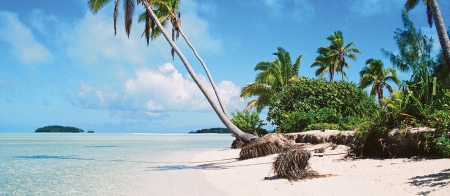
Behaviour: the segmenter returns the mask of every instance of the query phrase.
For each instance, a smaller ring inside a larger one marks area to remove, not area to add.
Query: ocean
[[[202,177],[198,164],[190,162],[193,155],[202,151],[225,148],[229,148],[234,138],[229,134],[126,134],[50,133],[0,133],[0,195],[118,195],[195,195],[196,189],[194,180],[200,181]]]

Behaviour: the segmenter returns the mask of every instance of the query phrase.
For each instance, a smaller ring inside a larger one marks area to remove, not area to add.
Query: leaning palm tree
[[[241,89],[241,97],[248,98],[253,96],[257,96],[257,99],[250,101],[245,109],[245,111],[255,106],[258,112],[259,112],[270,104],[270,100],[275,94],[280,92],[288,85],[294,80],[298,79],[298,73],[301,59],[304,55],[299,55],[293,64],[291,60],[290,53],[286,51],[281,47],[277,47],[278,51],[274,54],[277,58],[270,62],[266,61],[259,62],[255,67],[255,71],[260,71],[256,77],[255,82],[249,84],[245,86]]]
[[[344,59],[347,57],[353,60],[357,60],[355,53],[361,53],[359,49],[352,47],[356,45],[352,42],[345,45],[343,36],[341,31],[336,31],[331,35],[325,38],[330,41],[330,45],[325,47],[320,47],[317,52],[319,54],[315,62],[310,67],[319,66],[321,67],[316,71],[316,76],[326,71],[330,73],[330,81],[332,81],[334,77],[334,72],[342,72],[342,78],[343,80],[345,75],[345,78],[347,74],[343,71],[344,67],[350,68],[350,64]]]
[[[222,102],[222,100],[212,77],[205,63],[198,53],[182,30],[181,25],[181,14],[178,10],[179,8],[179,4],[180,0],[165,0],[160,3],[160,10],[162,10],[162,13],[165,18],[163,21],[170,20],[172,25],[172,38],[173,42],[181,33],[181,35],[188,45],[191,48],[195,55],[202,65],[206,73],[215,94],[217,98],[219,104],[222,110],[225,114],[229,118],[226,108]],[[172,52],[172,57],[174,57],[174,51],[172,48],[171,54]]]
[[[400,86],[401,82],[397,77],[395,69],[384,69],[384,65],[380,58],[377,60],[373,59],[369,59],[366,61],[366,65],[360,72],[360,83],[359,88],[365,88],[371,86],[370,96],[378,95],[379,104],[381,104],[383,99],[383,88],[387,88],[391,94],[394,90],[388,82],[393,82],[399,86]]]
[[[437,0],[423,0],[424,3],[427,7],[427,18],[430,26],[431,28],[434,20],[435,24],[436,30],[437,31],[439,39],[443,52],[444,57],[447,65],[450,69],[450,40],[441,14]],[[420,0],[406,0],[404,7],[405,7],[406,11],[408,11],[416,7]]]
[[[210,94],[207,90],[207,88],[203,85],[198,77],[183,54],[173,40],[165,30],[160,21],[161,17],[159,17],[154,13],[164,13],[164,9],[168,7],[164,4],[171,0],[124,0],[125,24],[125,29],[128,36],[130,32],[132,22],[132,18],[134,11],[135,5],[142,5],[146,10],[146,12],[150,18],[146,19],[149,21],[146,25],[145,29],[148,30],[148,35],[152,35],[152,30],[154,30],[154,27],[158,27],[160,31],[169,43],[174,51],[179,57],[185,66],[188,72],[192,78],[206,98],[220,119],[228,129],[232,132],[240,139],[244,141],[248,141],[253,138],[256,138],[256,136],[246,133],[242,131],[232,123],[228,117],[216,103]],[[113,0],[88,0],[89,8],[95,13],[105,5]],[[115,0],[114,17],[114,26],[116,26],[118,8],[119,0]],[[147,24],[151,25],[152,24],[156,25],[152,28],[148,28]],[[152,36],[146,36],[147,41]]]
[[[174,41],[179,37],[180,33],[184,39],[202,65],[205,71],[222,110],[225,114],[229,118],[227,110],[222,101],[221,97],[219,93],[212,77],[206,65],[203,60],[199,55],[196,50],[185,35],[181,28],[181,14],[178,9],[179,9],[180,0],[167,0],[163,1],[158,1],[159,6],[157,10],[155,10],[155,14],[158,18],[163,26],[167,25],[167,21],[170,21],[172,25],[172,40]],[[148,45],[150,39],[154,39],[160,35],[161,31],[151,19],[150,15],[148,10],[139,16],[138,22],[145,22],[146,27],[142,35],[145,35]],[[174,51],[175,50],[171,49],[171,54],[174,59]]]

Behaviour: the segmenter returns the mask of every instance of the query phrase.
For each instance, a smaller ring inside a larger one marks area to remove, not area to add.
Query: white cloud
[[[359,14],[363,16],[370,16],[390,12],[394,10],[395,11],[402,9],[405,2],[405,0],[362,0],[364,1],[358,0],[354,0],[351,6],[351,10],[355,13]]]
[[[115,36],[114,34],[112,18],[105,15],[100,11],[98,14],[86,13],[85,17],[79,24],[75,26],[72,32],[72,39],[68,45],[68,55],[86,65],[94,65],[104,63],[104,61],[115,63],[119,63],[135,65],[142,65],[146,60],[146,55],[152,52],[152,48],[147,48],[143,40],[138,33],[138,29],[136,23],[133,27],[132,32],[129,39],[123,30],[121,22],[117,24],[117,35]],[[159,48],[161,46],[154,46]]]
[[[12,48],[11,52],[15,56],[23,63],[29,64],[34,63],[43,63],[51,61],[53,57],[49,50],[35,39],[33,32],[18,19],[17,15],[10,12],[0,11],[0,21],[2,21],[0,28],[0,40],[9,43]]]
[[[123,89],[118,92],[107,92],[82,82],[80,89],[71,101],[75,104],[86,108],[99,109],[106,109],[119,116],[129,118],[156,118],[165,117],[166,111],[206,111],[211,110],[211,107],[195,83],[189,76],[184,76],[170,63],[166,63],[157,70],[152,70],[148,68],[137,70],[134,77],[124,82]],[[239,98],[240,88],[230,81],[223,81],[216,85],[225,105],[231,110],[243,108],[245,104],[243,99]],[[210,95],[214,96],[212,90],[206,78],[200,75],[199,77],[203,84],[207,85]]]

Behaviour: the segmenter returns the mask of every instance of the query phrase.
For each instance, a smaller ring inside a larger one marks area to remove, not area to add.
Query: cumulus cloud
[[[4,41],[10,45],[12,49],[11,51],[13,55],[17,57],[21,62],[26,64],[37,63],[42,63],[52,61],[53,57],[49,50],[43,45],[36,40],[30,28],[29,28],[21,22],[16,14],[9,12],[4,11],[0,11],[0,19],[2,22],[0,28],[0,40]]]
[[[188,76],[182,75],[171,63],[167,63],[154,70],[146,68],[137,70],[134,77],[124,82],[123,87],[119,92],[108,92],[95,88],[91,85],[83,83],[73,99],[73,103],[86,108],[101,109],[106,109],[119,116],[125,118],[144,118],[148,119],[166,117],[166,112],[173,111],[204,111],[211,110],[211,107],[193,80]],[[221,81],[217,86],[224,103],[231,110],[243,108],[245,104],[243,99],[239,98],[240,88],[230,81]],[[206,78],[200,75],[201,82],[208,86],[208,91],[214,96],[212,90]]]

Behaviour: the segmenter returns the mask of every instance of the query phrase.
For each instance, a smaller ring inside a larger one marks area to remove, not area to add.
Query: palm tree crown
[[[343,36],[341,31],[336,31],[331,35],[325,38],[330,41],[330,46],[320,47],[317,51],[318,55],[313,63],[310,67],[320,66],[316,72],[316,76],[323,76],[328,71],[330,75],[330,81],[334,80],[334,72],[341,72],[343,78],[348,76],[343,69],[345,67],[350,68],[350,64],[344,59],[347,57],[353,60],[357,60],[355,53],[361,53],[359,49],[352,47],[356,45],[352,42],[345,45]]]
[[[387,88],[390,93],[394,91],[392,87],[387,82],[393,82],[399,86],[401,84],[396,74],[396,70],[391,68],[392,69],[384,69],[384,65],[380,58],[377,60],[373,59],[369,59],[366,61],[366,65],[360,72],[360,83],[359,87],[364,88],[368,87],[372,85],[370,93],[371,97],[372,96],[378,95],[378,100],[381,105],[383,97],[383,88]]]
[[[249,109],[256,106],[258,112],[270,104],[270,100],[273,95],[277,93],[282,91],[284,87],[288,85],[294,80],[298,79],[298,73],[301,59],[303,55],[298,56],[295,62],[296,63],[292,63],[290,53],[285,51],[282,47],[278,47],[278,51],[274,54],[277,58],[270,62],[266,61],[259,62],[255,67],[255,71],[260,71],[256,77],[255,82],[251,83],[247,85],[242,88],[240,97],[247,98],[254,96],[258,96],[258,98],[254,100],[250,101],[245,109]]]

